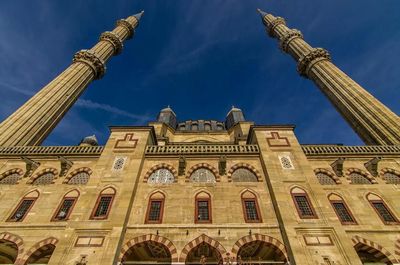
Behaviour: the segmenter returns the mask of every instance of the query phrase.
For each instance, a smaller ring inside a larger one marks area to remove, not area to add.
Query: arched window
[[[253,172],[248,169],[244,168],[237,168],[232,174],[232,181],[235,182],[256,182],[258,181],[257,177]]]
[[[336,185],[336,183],[334,179],[330,176],[327,174],[323,172],[318,172],[317,171],[316,176],[318,180],[321,185]]]
[[[192,132],[193,131],[197,131],[198,129],[198,124],[197,123],[193,123],[191,127]]]
[[[257,198],[255,194],[249,191],[244,191],[241,196],[243,212],[244,216],[245,222],[250,223],[257,223],[262,222],[260,211]]]
[[[328,198],[336,214],[341,223],[345,225],[350,225],[357,224],[357,223],[350,210],[345,202],[342,197],[339,196],[335,194],[329,194]]]
[[[147,210],[145,223],[162,223],[163,214],[165,198],[164,194],[160,192],[155,192],[157,193],[154,193],[150,196]]]
[[[5,185],[14,185],[19,183],[17,182],[21,179],[22,175],[22,170],[20,169],[12,169],[0,175],[0,184]]]
[[[73,185],[85,185],[89,181],[90,175],[88,172],[84,171],[80,171],[75,174],[69,179],[68,184]]]
[[[91,215],[91,219],[107,219],[111,209],[112,203],[114,199],[116,192],[114,188],[110,187],[105,189],[104,189],[99,195],[94,208]]]
[[[352,172],[349,174],[350,182],[351,180],[350,184],[372,184],[371,180],[367,178],[367,176],[358,172]]]
[[[381,197],[372,193],[369,193],[366,197],[369,202],[380,218],[384,224],[390,225],[391,224],[398,224],[399,222],[395,215],[392,212],[385,202],[383,201]]]
[[[39,196],[39,192],[35,190],[29,193],[22,199],[14,210],[10,217],[9,217],[7,221],[14,222],[22,222],[30,210],[33,206],[35,202],[38,198]]]
[[[153,172],[148,179],[148,183],[153,184],[169,184],[174,182],[175,180],[174,176],[171,171],[165,168],[160,168]]]
[[[77,190],[73,190],[69,192],[63,197],[63,198],[60,204],[54,214],[52,218],[52,221],[63,221],[68,220],[71,213],[78,199],[79,195],[79,191]]]
[[[318,218],[307,194],[303,189],[296,187],[291,190],[291,194],[300,218],[303,219],[313,219]]]
[[[208,169],[206,168],[199,168],[192,173],[190,177],[190,182],[194,182],[209,183],[215,183],[216,181],[214,174]]]
[[[52,184],[55,178],[55,174],[52,172],[46,172],[37,177],[32,183],[32,184],[37,185],[45,185]]]
[[[207,123],[204,125],[205,132],[206,131],[211,131],[211,125]]]
[[[212,213],[211,202],[211,198],[209,194],[205,192],[201,192],[196,195],[195,200],[195,223],[211,223],[212,221]]]
[[[386,180],[387,185],[388,184],[400,184],[400,175],[397,174],[393,172],[386,172],[385,174],[384,172],[383,179]]]

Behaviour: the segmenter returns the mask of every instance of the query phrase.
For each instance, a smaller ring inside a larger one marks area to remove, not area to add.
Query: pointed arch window
[[[145,223],[162,223],[164,209],[165,195],[160,192],[156,192],[150,196],[147,210]]]
[[[246,168],[237,168],[232,174],[232,181],[235,182],[258,182],[258,178],[257,177],[253,172]]]
[[[208,193],[204,192],[201,192],[196,195],[195,200],[195,223],[212,223],[212,212],[211,201],[211,197]]]
[[[63,221],[68,220],[71,213],[78,199],[79,195],[79,191],[77,190],[73,190],[69,192],[63,197],[63,198],[60,204],[54,214],[52,218],[52,221]]]
[[[101,220],[103,219],[107,219],[110,212],[113,201],[116,194],[116,190],[114,188],[110,187],[105,189],[99,194],[99,195],[94,208],[91,215],[91,219]]]
[[[310,200],[308,195],[305,190],[304,190],[300,188],[296,187],[291,190],[291,195],[298,213],[300,218],[303,219],[316,219],[318,218]]]
[[[357,224],[357,223],[349,208],[343,199],[343,198],[335,194],[330,194],[328,197],[329,200],[338,218],[343,225],[352,225]]]
[[[35,190],[31,192],[24,196],[24,197],[19,203],[7,221],[12,222],[22,222],[31,209],[38,198],[39,196],[39,192]]]
[[[367,199],[384,224],[389,225],[393,224],[397,224],[400,222],[397,218],[393,213],[388,206],[383,200],[382,198],[377,195],[370,193],[367,195]]]
[[[244,216],[245,222],[250,223],[258,223],[262,222],[260,211],[257,198],[255,194],[249,191],[246,191],[241,194],[242,205]]]

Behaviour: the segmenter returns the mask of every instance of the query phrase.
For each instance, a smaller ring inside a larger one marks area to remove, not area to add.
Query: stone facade
[[[294,126],[284,125],[262,126],[246,120],[241,110],[233,107],[225,121],[204,120],[179,122],[171,108],[162,109],[157,120],[145,126],[111,127],[111,132],[105,146],[98,146],[95,136],[86,137],[79,146],[37,146],[65,113],[90,81],[104,74],[103,62],[121,51],[123,40],[131,37],[140,17],[136,15],[119,21],[115,30],[101,35],[99,43],[89,51],[78,52],[71,67],[0,125],[0,264],[223,264],[271,264],[326,265],[397,264],[400,259],[400,207],[397,203],[400,180],[400,152],[397,116],[359,87],[351,91],[358,91],[362,100],[371,99],[368,104],[375,106],[362,116],[360,108],[343,103],[340,98],[331,97],[345,117],[354,122],[357,133],[371,146],[301,145],[294,134]],[[287,28],[283,19],[261,13],[269,34],[280,39],[282,49],[299,61],[298,72],[312,79],[323,89],[341,91],[342,96],[354,82],[336,70],[326,50],[310,48],[302,39],[301,32]],[[332,74],[339,80],[336,86],[329,86],[325,74]],[[354,94],[344,98],[362,105]],[[62,93],[75,96],[63,101]]]

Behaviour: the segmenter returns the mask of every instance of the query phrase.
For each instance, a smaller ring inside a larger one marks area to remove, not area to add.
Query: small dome
[[[98,146],[98,141],[95,135],[91,135],[93,136],[88,136],[82,139],[80,145],[83,146]]]
[[[232,112],[242,112],[242,110],[238,108],[237,108],[234,106],[232,106],[231,110],[230,110],[226,116],[227,116]]]
[[[171,109],[169,105],[167,107],[162,109],[160,112],[170,112],[174,115],[176,116],[176,115],[172,109]]]

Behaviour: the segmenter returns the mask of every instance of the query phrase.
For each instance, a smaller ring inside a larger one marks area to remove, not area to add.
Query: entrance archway
[[[55,248],[55,245],[51,244],[48,244],[41,247],[31,254],[26,263],[25,262],[26,265],[35,264],[48,264],[53,253]]]
[[[243,237],[236,242],[232,250],[232,253],[236,254],[236,258],[244,263],[249,262],[256,262],[260,261],[264,264],[278,264],[287,264],[288,259],[284,245],[278,240],[272,237],[264,235],[258,234],[255,234]]]
[[[362,263],[368,265],[390,265],[394,264],[398,262],[391,253],[384,248],[378,244],[372,241],[356,236],[352,238],[353,244],[354,242],[354,247]]]
[[[13,242],[7,240],[1,239],[0,242],[0,264],[15,264],[13,263],[17,260],[18,252],[18,246]]]
[[[128,265],[133,264],[137,265],[142,264],[172,264],[172,262],[177,262],[177,251],[174,245],[171,241],[166,238],[156,235],[149,234],[138,237],[132,239],[127,242],[121,250],[120,261],[124,264]]]
[[[185,262],[185,264],[196,265],[202,264],[200,260],[204,256],[206,264],[214,265],[219,264],[226,256],[226,251],[224,247],[217,241],[211,238],[204,234],[202,234],[185,245],[184,249],[182,251],[180,258],[180,262]]]

